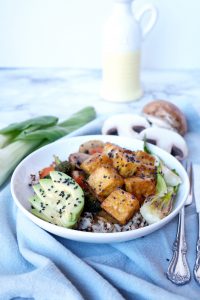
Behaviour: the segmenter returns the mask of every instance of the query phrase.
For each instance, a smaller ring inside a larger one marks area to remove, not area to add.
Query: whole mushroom
[[[167,129],[155,127],[151,127],[144,130],[140,133],[140,138],[144,140],[145,138],[147,142],[148,142],[156,145],[161,148],[165,150],[177,158],[177,159],[182,160],[187,157],[188,153],[188,148],[186,143],[184,139],[181,135],[176,132]]]
[[[170,130],[171,128],[180,134],[183,135],[187,132],[187,122],[185,116],[181,110],[175,105],[172,103],[168,101],[162,100],[156,100],[149,103],[143,107],[142,113],[147,117],[150,122],[154,125],[158,124],[158,127],[162,127],[167,128],[166,123]],[[162,126],[159,126],[159,122],[160,124]]]
[[[102,134],[113,135],[127,136],[128,137],[139,138],[139,133],[143,130],[149,127],[150,127],[150,125],[146,118],[142,116],[134,114],[120,114],[109,117],[104,123],[102,129]]]

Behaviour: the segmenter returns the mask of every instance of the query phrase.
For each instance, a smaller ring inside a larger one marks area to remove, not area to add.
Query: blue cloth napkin
[[[177,286],[171,283],[166,277],[166,273],[172,253],[172,247],[175,237],[177,222],[177,217],[161,229],[147,236],[132,241],[115,244],[92,244],[77,242],[55,236],[38,227],[24,216],[16,207],[11,196],[9,183],[0,193],[0,300],[21,299],[50,300],[125,300],[190,300],[200,300],[200,288],[192,277],[191,282],[183,286]],[[186,209],[186,232],[188,244],[188,261],[192,272],[195,260],[197,234],[198,230],[194,204]],[[73,134],[75,135],[98,133],[102,120],[97,120]],[[193,133],[187,137],[191,144],[195,143],[197,136]]]

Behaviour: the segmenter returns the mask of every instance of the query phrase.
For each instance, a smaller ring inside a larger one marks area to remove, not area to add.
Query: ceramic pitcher
[[[103,36],[103,44],[102,55],[103,59],[102,66],[103,75],[102,86],[102,96],[105,100],[117,102],[125,102],[137,100],[142,96],[142,89],[140,81],[140,66],[142,41],[152,29],[157,19],[157,10],[152,4],[145,4],[133,14],[132,5],[133,0],[115,0],[114,3],[113,10],[104,27]],[[146,13],[148,19],[141,27],[141,21]]]

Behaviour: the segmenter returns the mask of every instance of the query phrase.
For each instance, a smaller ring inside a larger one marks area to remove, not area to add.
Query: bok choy
[[[35,118],[30,119],[23,122],[18,123],[14,123],[0,130],[0,186],[3,184],[19,162],[27,155],[36,149],[44,145],[54,141],[64,136],[81,127],[91,121],[97,116],[93,107],[87,107],[74,114],[66,120],[58,124],[58,118],[53,116],[43,116]]]
[[[160,159],[157,169],[157,175],[156,194],[147,198],[141,207],[140,211],[145,220],[150,224],[152,224],[159,221],[168,215],[171,211],[173,207],[173,203],[176,195],[178,191],[178,188],[181,182],[181,179],[178,174],[169,169]]]

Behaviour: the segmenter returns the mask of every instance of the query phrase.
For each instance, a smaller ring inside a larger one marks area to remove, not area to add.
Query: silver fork
[[[185,164],[185,168],[188,174],[190,182],[190,185],[189,194],[186,200],[184,205],[179,214],[179,218],[176,238],[174,243],[173,246],[173,256],[170,262],[167,273],[167,276],[169,280],[178,285],[183,285],[190,281],[191,276],[186,257],[187,249],[187,245],[185,237],[185,206],[189,206],[192,202],[193,196],[193,173],[192,164],[187,162]]]

